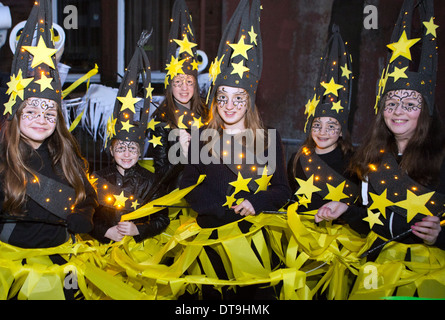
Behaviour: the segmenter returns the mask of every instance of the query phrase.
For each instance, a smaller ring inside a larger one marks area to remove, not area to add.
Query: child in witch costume
[[[357,197],[359,192],[357,178],[348,173],[349,160],[353,152],[347,125],[351,102],[350,95],[352,87],[351,60],[340,34],[338,26],[334,25],[332,35],[328,43],[323,59],[323,63],[317,83],[313,99],[308,101],[305,112],[308,116],[305,132],[309,131],[308,137],[300,149],[290,160],[288,166],[289,183],[295,196],[293,200],[299,203],[299,211],[311,211],[319,208],[330,200],[336,200],[348,203],[353,203]],[[307,188],[310,184],[313,188]],[[337,188],[341,188],[339,194]]]
[[[51,6],[48,0],[36,1],[21,35],[12,65],[11,80],[8,84],[9,101],[5,105],[5,114],[10,116],[2,126],[0,176],[1,174],[1,191],[0,240],[15,246],[26,248],[41,248],[54,247],[65,243],[71,234],[90,232],[93,226],[92,217],[97,204],[97,196],[86,175],[87,163],[81,156],[77,143],[66,127],[61,108],[61,85],[55,60],[55,51],[53,41]]]
[[[369,244],[364,254],[369,260],[384,264],[388,267],[393,259],[405,264],[409,272],[428,273],[444,268],[434,264],[445,258],[445,232],[440,222],[443,218],[445,199],[445,179],[444,140],[443,130],[434,102],[434,97],[437,68],[437,46],[435,32],[433,0],[424,0],[415,5],[415,0],[405,0],[391,39],[392,43],[387,47],[392,50],[388,67],[384,70],[379,86],[376,107],[376,117],[365,142],[351,161],[352,166],[362,180],[363,207],[336,202],[331,202],[323,206],[316,216],[316,221],[325,220],[332,220],[340,217],[361,234],[366,234]],[[418,274],[415,282],[408,287],[406,280],[400,280],[404,287],[398,290],[409,290],[409,294],[424,295],[431,297],[444,290],[444,286],[431,280],[444,275],[437,272],[428,276],[427,285]],[[411,30],[414,13],[418,8],[422,26],[420,38],[414,38]],[[417,42],[421,47],[420,62],[412,61],[411,51]],[[393,289],[383,294],[392,295],[398,282],[391,283],[394,279],[385,278],[385,286]],[[357,282],[355,296],[366,298],[365,291]],[[385,274],[383,265],[376,265],[379,269],[379,274],[394,275],[394,270]],[[401,234],[405,235],[384,247],[383,244]]]
[[[135,52],[120,86],[113,116],[109,121],[108,128],[108,134],[109,150],[115,162],[110,166],[94,173],[92,178],[96,181],[99,201],[100,205],[94,216],[94,228],[91,235],[101,242],[106,243],[111,240],[118,241],[122,240],[124,236],[132,236],[138,242],[161,233],[170,223],[167,208],[146,218],[142,218],[135,221],[119,221],[122,215],[135,210],[150,201],[165,194],[162,186],[155,180],[155,175],[142,167],[138,163],[145,138],[150,102],[149,98],[144,99],[143,107],[138,111],[134,104],[142,98],[136,98],[140,88],[138,79],[142,77],[143,90],[149,92],[151,77],[151,72],[149,62],[143,47],[150,35],[144,31],[139,41]]]
[[[172,10],[172,24],[170,30],[167,54],[165,86],[166,85],[165,98],[162,104],[153,114],[149,127],[151,131],[151,143],[149,152],[153,156],[155,172],[161,178],[168,191],[172,191],[178,187],[183,165],[179,163],[173,163],[169,158],[169,152],[173,145],[179,142],[181,148],[177,152],[182,152],[185,158],[190,140],[190,130],[192,126],[199,128],[205,123],[208,111],[199,93],[198,76],[198,59],[194,29],[188,8],[184,0],[176,0]],[[168,139],[173,129],[176,133],[175,137]]]
[[[192,130],[192,139],[188,157],[190,164],[186,165],[181,183],[181,188],[194,184],[200,175],[206,175],[205,180],[185,197],[187,201],[198,214],[196,219],[200,228],[215,228],[241,220],[238,225],[242,232],[247,232],[252,223],[242,220],[246,216],[259,214],[264,210],[279,210],[289,200],[290,192],[287,180],[283,151],[280,138],[274,129],[267,130],[262,124],[255,103],[255,98],[262,68],[262,46],[260,34],[260,1],[253,1],[250,9],[249,0],[242,0],[238,6],[225,31],[221,40],[217,58],[211,67],[211,75],[214,79],[210,94],[211,106],[209,125],[201,132],[209,135],[209,139],[201,143],[199,153],[202,157],[208,155],[211,161],[208,165],[204,159],[193,159],[198,152],[192,148],[197,138]],[[227,279],[227,275],[219,256],[211,247],[204,247],[220,279]],[[237,289],[238,296],[253,299],[258,292],[256,285]],[[212,239],[218,237],[217,230],[213,231]],[[242,47],[248,48],[245,55]],[[227,297],[231,298],[230,292],[226,292]],[[261,298],[271,298],[269,294]]]

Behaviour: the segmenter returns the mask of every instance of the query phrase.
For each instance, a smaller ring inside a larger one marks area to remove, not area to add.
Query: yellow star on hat
[[[40,85],[40,91],[42,92],[46,89],[54,90],[54,89],[51,84],[53,78],[49,78],[44,74],[43,73],[40,79],[34,82]]]
[[[57,51],[57,49],[52,49],[47,47],[44,40],[42,36],[41,35],[38,43],[36,47],[32,46],[23,46],[23,48],[33,55],[33,60],[30,68],[34,68],[43,63],[54,69],[56,69],[55,68],[52,57]]]
[[[209,68],[209,79],[213,81],[212,82],[214,85],[217,77],[221,72],[221,64],[223,59],[225,55],[224,55],[218,60],[217,56],[215,59],[211,64],[211,65]]]
[[[344,67],[341,66],[342,73],[342,77],[346,77],[349,81],[350,78],[350,74],[351,76],[352,71],[349,70],[347,64],[346,62]]]
[[[129,132],[132,127],[134,127],[134,125],[130,124],[130,120],[128,120],[124,122],[124,121],[121,122],[122,126],[122,129],[120,130],[125,130],[125,131]]]
[[[339,91],[342,87],[343,89],[343,85],[336,84],[334,79],[332,76],[331,79],[329,83],[322,82],[321,85],[326,89],[324,95],[329,95],[327,94],[331,93],[338,97],[338,89]]]
[[[8,85],[8,89],[6,93],[10,95],[15,101],[17,96],[19,96],[23,101],[24,97],[24,90],[33,80],[33,78],[28,78],[24,79],[22,74],[22,70],[19,70],[17,76],[12,76],[11,75],[10,80],[7,84]]]
[[[250,69],[244,66],[244,61],[240,61],[239,63],[232,63],[233,69],[234,70],[230,73],[233,74],[238,74],[241,79],[243,78],[244,71],[245,72],[251,71],[250,70]]]
[[[402,56],[410,60],[412,59],[410,49],[414,44],[421,40],[420,38],[412,39],[408,39],[405,31],[404,30],[398,42],[387,45],[387,47],[393,51],[392,58],[391,56],[390,63],[391,63],[400,56]]]
[[[388,75],[389,77],[393,77],[394,78],[394,82],[398,81],[401,78],[408,78],[408,77],[405,72],[409,68],[407,67],[401,68],[395,67],[393,72]]]
[[[122,103],[121,112],[127,109],[131,110],[134,114],[135,112],[136,114],[134,105],[139,101],[142,99],[140,98],[133,98],[133,95],[131,89],[127,92],[127,96],[125,97],[117,97],[118,100]]]
[[[432,16],[431,19],[427,22],[423,22],[424,26],[427,28],[426,35],[430,34],[434,36],[435,37],[437,37],[436,32],[436,30],[439,26],[435,24],[434,23],[434,19]]]
[[[180,48],[179,50],[179,54],[185,52],[193,56],[193,53],[192,48],[196,47],[198,45],[192,42],[189,42],[187,35],[185,34],[183,38],[183,40],[174,39],[174,41],[178,44]]]
[[[237,57],[239,55],[243,56],[246,59],[248,59],[247,51],[254,47],[251,45],[245,44],[245,36],[241,36],[241,37],[237,44],[229,44],[230,47],[234,50],[231,58]]]

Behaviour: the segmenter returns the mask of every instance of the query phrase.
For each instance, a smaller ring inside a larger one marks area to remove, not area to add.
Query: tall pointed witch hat
[[[124,141],[131,141],[139,143],[141,150],[143,149],[148,122],[149,110],[152,97],[151,76],[151,69],[149,61],[144,49],[145,44],[151,35],[148,31],[143,31],[138,42],[133,56],[126,70],[120,86],[118,92],[112,117],[108,120],[107,129],[107,139],[106,144],[114,138]],[[138,108],[136,104],[143,99],[142,107]]]
[[[253,0],[250,7],[249,0],[241,0],[229,22],[224,32],[220,42],[217,56],[210,66],[209,72],[209,76],[212,81],[212,85],[209,91],[208,101],[212,101],[217,88],[222,85],[246,89],[251,98],[254,103],[262,71],[263,63],[262,41],[260,29],[260,17],[261,5],[260,0]]]
[[[167,53],[165,86],[165,88],[176,75],[181,74],[193,75],[197,80],[198,72],[198,60],[196,39],[191,16],[188,8],[184,0],[176,0],[173,6]]]
[[[50,0],[35,0],[34,6],[24,27],[16,48],[12,64],[10,80],[7,84],[8,86],[9,101],[5,105],[5,109],[4,114],[10,114],[9,119],[12,119],[22,102],[31,97],[38,97],[53,100],[61,106],[62,95],[61,84],[56,61],[56,55],[57,50],[54,46],[54,32],[52,20],[52,8]]]
[[[388,92],[394,90],[414,90],[422,94],[425,101],[428,106],[430,115],[433,114],[435,99],[435,90],[437,74],[438,54],[437,45],[436,30],[438,26],[434,24],[434,0],[405,0],[403,4],[396,24],[391,37],[391,43],[387,46],[391,51],[388,55],[388,64],[383,72],[379,82],[375,109],[377,114],[377,112],[381,98]],[[419,11],[421,33],[418,38],[413,38],[414,30],[413,24],[415,9]],[[419,57],[412,56],[412,52],[417,47],[422,51]]]
[[[310,99],[306,105],[305,114],[307,114],[307,121],[305,125],[305,132],[309,132],[314,118],[321,117],[331,117],[337,119],[344,130],[347,130],[348,115],[351,108],[351,99],[353,79],[352,72],[352,59],[346,48],[345,44],[341,36],[338,25],[333,25],[332,31],[332,35],[329,40],[322,58],[322,63],[316,85],[314,88],[314,97]]]

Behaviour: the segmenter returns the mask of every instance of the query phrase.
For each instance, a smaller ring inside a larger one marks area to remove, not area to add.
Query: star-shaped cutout
[[[308,204],[311,203],[310,199],[308,199],[305,195],[299,196],[301,195],[297,195],[298,199],[298,205],[305,206],[307,208],[308,208]]]
[[[193,117],[194,120],[193,121],[192,125],[190,126],[195,127],[198,129],[202,127],[203,125],[204,127],[203,121],[202,123],[201,117],[197,118]]]
[[[315,115],[315,111],[320,101],[316,99],[317,97],[315,93],[314,96],[312,100],[309,99],[306,105],[305,106],[305,114],[308,114],[308,117],[313,116]]]
[[[328,193],[324,198],[325,200],[338,201],[349,198],[349,196],[343,193],[344,188],[346,181],[344,181],[336,187],[331,186],[330,184],[326,183],[326,187],[327,186],[329,191]]]
[[[404,30],[398,42],[387,45],[387,47],[393,51],[392,58],[391,56],[390,63],[391,63],[400,56],[402,56],[408,59],[409,60],[411,60],[411,55],[410,48],[416,43],[421,40],[420,38],[412,39],[408,39],[405,31]]]
[[[122,130],[124,130],[128,132],[130,132],[130,130],[133,126],[134,128],[134,125],[130,124],[130,120],[128,120],[124,122],[124,121],[121,122],[122,128]]]
[[[35,79],[33,78],[28,78],[24,79],[22,74],[22,70],[20,69],[17,75],[17,76],[12,75],[11,77],[10,75],[10,81],[6,84],[8,85],[8,89],[6,93],[10,95],[15,101],[17,96],[19,96],[23,101],[24,97],[24,89]]]
[[[431,192],[418,196],[409,190],[407,190],[407,199],[396,203],[396,205],[407,210],[407,220],[408,224],[417,214],[429,215],[431,216],[433,215],[428,209],[425,205],[429,200],[433,196],[434,192]]]
[[[125,202],[126,202],[128,198],[124,196],[124,192],[123,191],[119,194],[121,195],[113,195],[113,196],[115,199],[115,201],[113,205],[114,206],[118,208],[125,207]]]
[[[241,191],[245,191],[249,192],[248,184],[252,179],[250,178],[244,179],[241,174],[242,173],[238,172],[238,176],[236,181],[229,183],[231,185],[235,187],[235,190],[233,194],[234,195]]]
[[[426,33],[426,35],[430,34],[434,37],[437,37],[436,30],[439,26],[435,24],[434,23],[434,19],[432,16],[430,20],[428,21],[430,22],[423,22],[424,26],[427,28]]]
[[[117,97],[117,98],[122,104],[122,106],[120,110],[121,112],[127,109],[131,110],[134,113],[136,113],[135,108],[136,107],[134,107],[137,102],[141,100],[141,98],[134,98],[132,92],[131,88],[127,93],[126,97]]]
[[[139,205],[140,205],[137,200],[136,200],[132,202],[131,207],[131,209],[132,207],[135,211]]]
[[[231,208],[236,201],[235,194],[230,195],[232,196],[226,196],[226,201],[223,205],[223,207],[226,206],[229,208]]]
[[[40,79],[34,82],[40,85],[40,91],[42,92],[46,89],[54,90],[54,89],[51,84],[53,78],[49,78],[44,74],[43,73]]]
[[[304,180],[297,178],[296,179],[299,185],[299,188],[295,193],[296,196],[304,194],[305,195],[307,199],[311,200],[312,194],[315,192],[321,191],[321,189],[320,189],[314,185],[314,175],[310,175],[312,176],[306,180]]]
[[[367,217],[362,219],[363,220],[369,223],[370,227],[371,230],[375,224],[381,225],[385,225],[379,220],[380,212],[374,213],[370,210],[368,208],[367,213]]]
[[[16,102],[17,101],[13,99],[12,96],[11,96],[8,102],[4,104],[5,108],[3,115],[9,114],[8,113],[12,115],[12,108],[15,104]]]
[[[214,61],[212,62],[210,67],[209,68],[209,79],[213,81],[212,82],[214,85],[217,77],[221,72],[221,64],[223,59],[225,55],[224,55],[219,59],[216,57]]]
[[[349,81],[350,78],[351,73],[352,75],[352,71],[349,70],[347,64],[346,62],[344,67],[341,66],[342,73],[342,77],[346,77]]]
[[[243,78],[243,76],[244,72],[248,72],[250,69],[244,66],[244,62],[243,60],[238,63],[232,63],[233,69],[234,70],[230,73],[233,74],[238,74],[241,79]]]
[[[395,66],[394,71],[390,74],[387,76],[395,78],[394,79],[394,82],[398,81],[401,78],[408,78],[408,77],[405,72],[409,68],[407,67],[401,68],[401,69]]]
[[[183,38],[183,40],[179,40],[175,39],[173,40],[179,45],[180,49],[179,50],[179,54],[185,52],[193,56],[193,53],[192,48],[196,47],[197,45],[198,44],[189,41],[186,33]]]
[[[251,26],[251,30],[248,33],[250,38],[250,42],[253,44],[258,45],[257,42],[257,33],[255,33],[254,28],[255,27]]]
[[[36,47],[32,46],[23,46],[23,48],[31,54],[33,55],[33,59],[32,61],[31,68],[34,68],[43,63],[47,65],[53,69],[55,69],[54,63],[52,57],[57,51],[57,49],[52,49],[47,47],[44,40],[42,36],[40,36],[40,38]]]
[[[331,110],[333,110],[337,112],[337,115],[340,111],[341,110],[345,109],[341,106],[341,100],[337,102],[333,102]]]
[[[387,189],[386,189],[382,192],[381,196],[370,192],[370,195],[373,201],[372,205],[368,208],[371,210],[376,209],[385,217],[386,220],[386,208],[391,206],[395,204],[391,201],[387,199]]]
[[[107,133],[108,139],[110,139],[116,135],[116,132],[115,128],[117,120],[118,119],[114,119],[113,115],[108,119],[107,124]]]
[[[146,93],[145,99],[150,98],[152,99],[153,98],[152,96],[152,92],[154,91],[154,87],[153,89],[150,82],[149,85],[146,89],[145,87]]]
[[[183,65],[185,61],[186,60],[183,60],[179,61],[179,57],[177,60],[175,57],[171,56],[171,60],[169,64],[166,64],[167,75],[166,76],[167,85],[168,83],[168,77],[169,75],[171,80],[172,79],[177,75],[180,74],[184,74],[183,69]]]
[[[147,129],[149,129],[153,131],[155,130],[155,126],[160,123],[159,121],[155,121],[155,120],[153,117],[149,123],[148,122]]]
[[[243,56],[246,59],[248,59],[247,51],[254,47],[251,45],[245,44],[245,36],[241,36],[241,37],[237,44],[229,44],[230,47],[234,50],[232,55],[231,57],[232,59],[238,56],[239,55]]]
[[[334,78],[332,77],[329,83],[322,82],[321,85],[326,89],[324,95],[324,96],[329,94],[330,93],[331,93],[338,97],[338,89],[339,91],[342,87],[343,89],[343,85],[336,84]]]
[[[191,61],[192,70],[199,70],[199,66],[200,64],[197,60],[193,59],[192,63]]]
[[[254,194],[256,194],[261,191],[267,191],[267,188],[269,184],[270,186],[270,181],[273,176],[274,175],[269,175],[268,177],[267,172],[268,174],[267,166],[265,166],[263,170],[262,177],[258,179],[255,180],[255,181],[258,185],[258,187]]]
[[[158,145],[162,146],[163,145],[161,141],[161,136],[158,137],[153,135],[153,138],[148,142],[152,143],[154,148],[158,146]]]

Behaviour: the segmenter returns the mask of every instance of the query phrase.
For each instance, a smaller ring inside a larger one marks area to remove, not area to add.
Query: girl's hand
[[[118,242],[122,240],[124,236],[118,231],[117,226],[112,226],[114,227],[109,228],[105,234],[105,237],[110,239],[111,240]]]
[[[430,245],[434,245],[439,235],[442,230],[440,223],[440,218],[436,216],[425,216],[422,220],[423,221],[415,223],[412,227],[411,226],[413,234],[423,240],[425,244]]]
[[[180,130],[179,133],[179,141],[181,148],[182,153],[186,158],[188,157],[188,153],[191,137],[191,135],[185,130]]]
[[[242,216],[255,215],[255,210],[252,205],[248,200],[244,200],[243,202],[236,206],[232,207],[232,208],[235,212],[236,213],[241,215]]]
[[[341,202],[332,201],[328,203],[319,208],[318,212],[315,216],[315,222],[318,223],[324,220],[329,221],[330,221],[334,220],[338,218],[348,209],[348,205],[345,204]]]
[[[139,235],[139,232],[136,226],[133,222],[127,221],[123,221],[125,222],[119,222],[117,226],[117,229],[122,236],[132,236]]]

